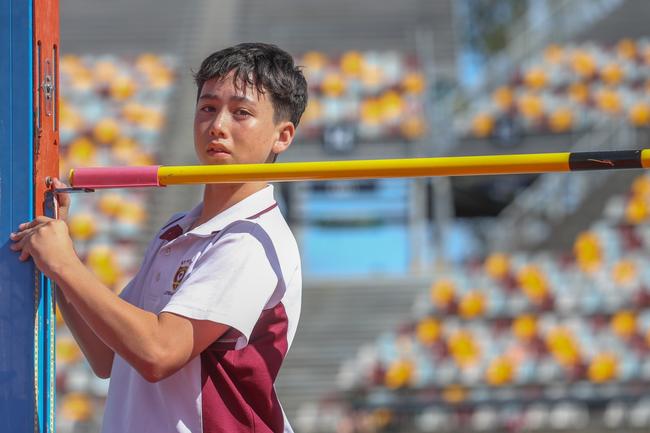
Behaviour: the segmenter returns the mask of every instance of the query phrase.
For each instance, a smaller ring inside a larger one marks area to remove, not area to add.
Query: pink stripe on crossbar
[[[78,168],[73,170],[70,178],[71,186],[78,188],[91,188],[95,189],[106,188],[133,187],[144,187],[163,186],[159,183],[158,176],[158,170],[160,166],[131,166],[129,167],[100,167]]]

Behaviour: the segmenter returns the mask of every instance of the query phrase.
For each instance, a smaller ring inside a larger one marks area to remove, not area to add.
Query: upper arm
[[[230,328],[226,325],[208,320],[196,320],[172,313],[164,312],[158,316],[159,330],[158,339],[160,348],[157,365],[153,375],[153,380],[160,380],[173,374],[217,340]]]

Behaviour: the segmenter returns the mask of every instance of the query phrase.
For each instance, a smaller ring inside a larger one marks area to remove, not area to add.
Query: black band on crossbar
[[[623,151],[584,152],[574,152],[569,155],[569,166],[571,171],[595,170],[612,169],[625,169],[642,168],[641,155],[641,150],[627,150]]]

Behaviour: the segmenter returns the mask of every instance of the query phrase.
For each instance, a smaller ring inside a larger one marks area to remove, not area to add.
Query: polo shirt
[[[114,358],[102,429],[102,433],[189,433],[292,432],[274,389],[274,382],[295,334],[300,312],[302,277],[297,244],[274,199],[272,186],[267,186],[217,215],[207,222],[191,230],[190,226],[200,214],[202,203],[187,214],[176,214],[158,233],[148,247],[140,270],[119,296],[128,302],[152,313],[169,312],[197,320],[209,320],[231,327],[224,335],[174,374],[156,383],[149,383],[117,353]]]

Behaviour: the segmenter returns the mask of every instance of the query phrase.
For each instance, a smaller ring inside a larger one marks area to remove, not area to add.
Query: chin
[[[204,155],[204,156],[201,160],[203,164],[210,165],[215,165],[230,164],[234,163],[234,162],[231,155],[224,155],[216,156]]]

